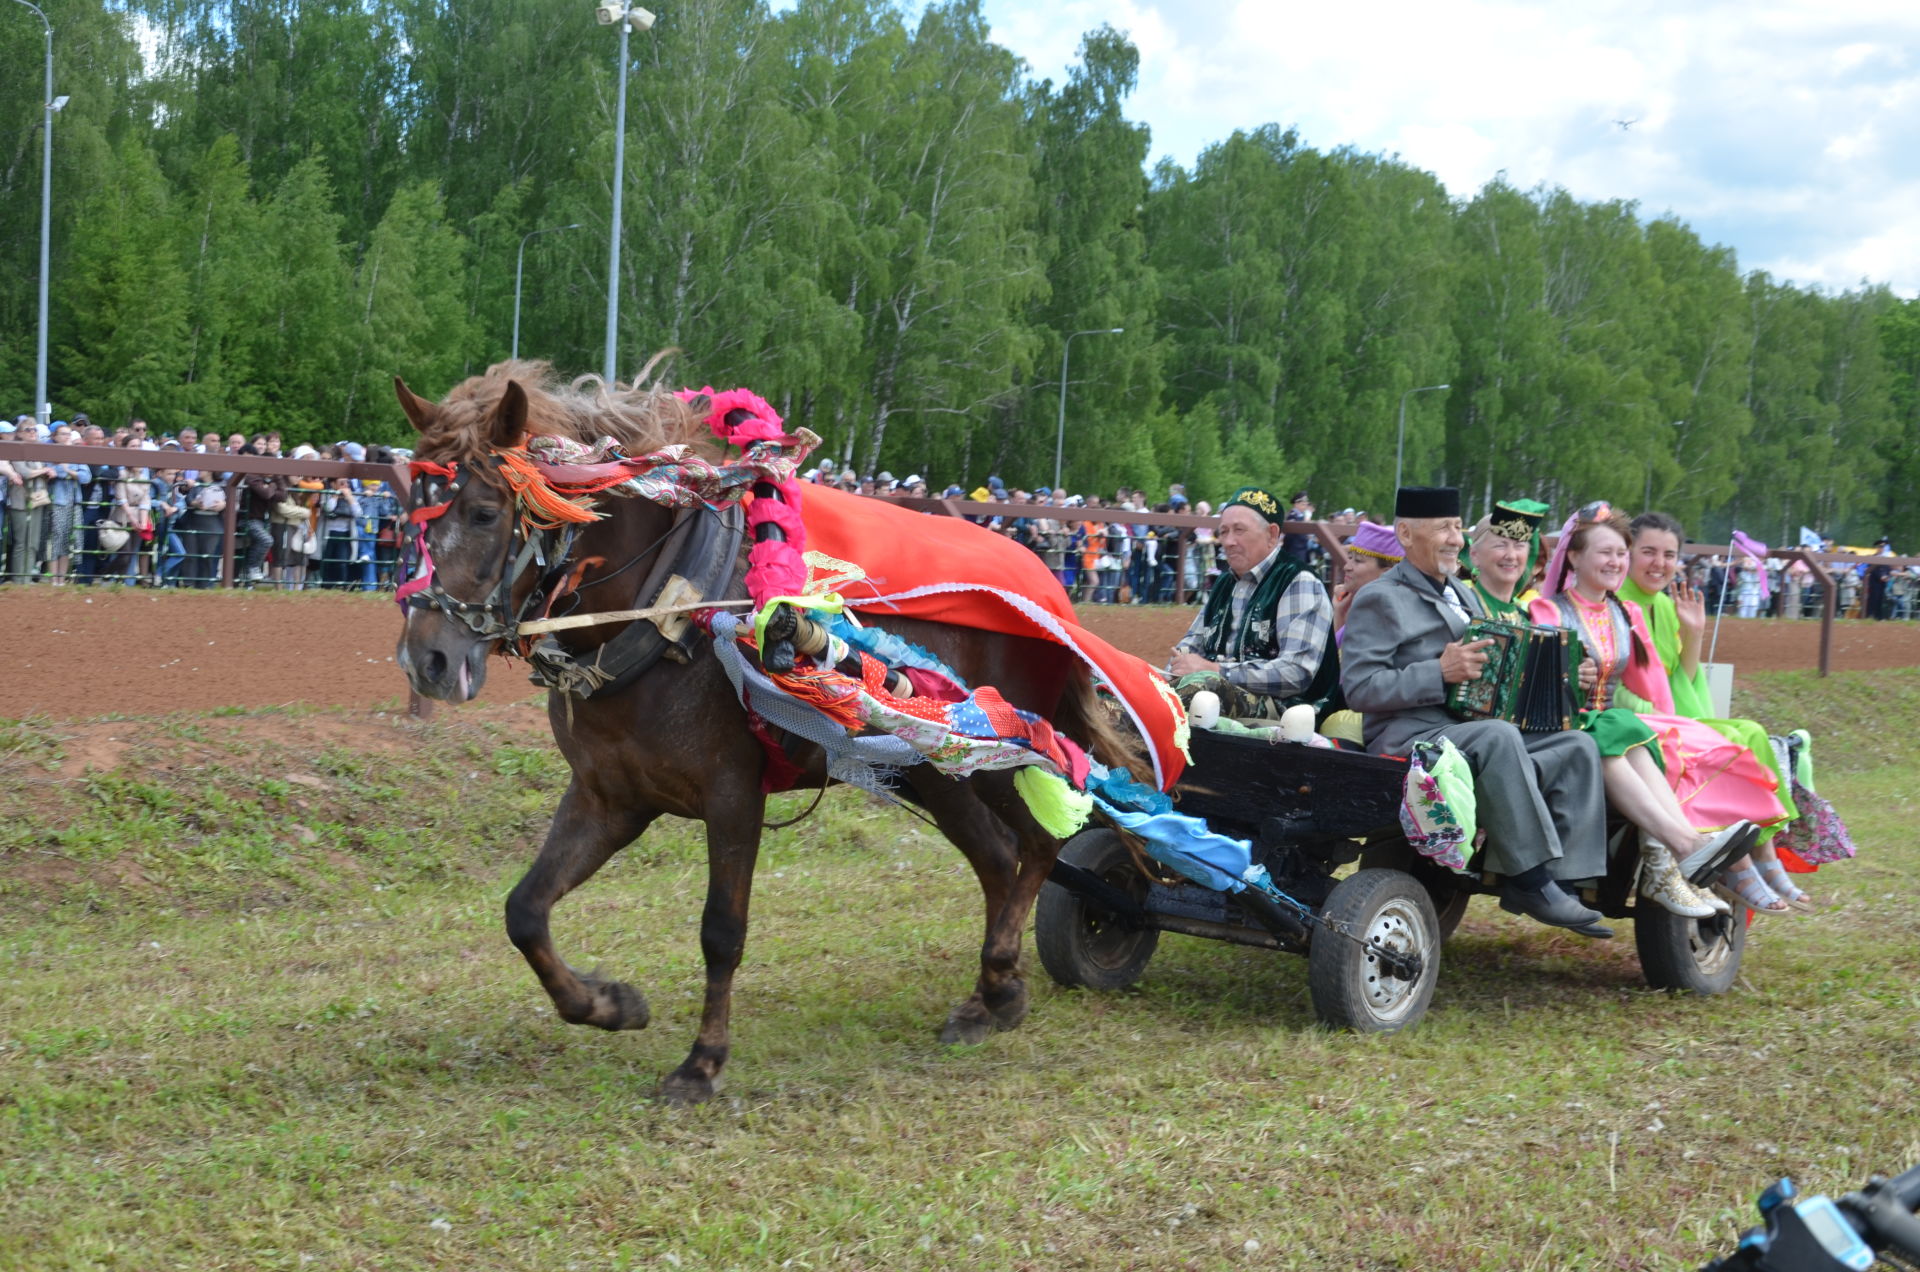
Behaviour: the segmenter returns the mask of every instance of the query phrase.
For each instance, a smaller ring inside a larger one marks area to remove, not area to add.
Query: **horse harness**
[[[663,657],[688,662],[700,633],[684,621],[671,636],[655,621],[635,621],[594,650],[589,661],[548,634],[535,640],[519,632],[522,624],[545,618],[557,602],[576,591],[584,563],[572,559],[578,528],[575,524],[546,525],[522,515],[516,521],[508,547],[509,564],[485,601],[466,601],[448,594],[434,574],[427,536],[428,523],[445,513],[471,476],[483,466],[499,466],[492,455],[470,465],[414,460],[410,517],[418,527],[409,548],[409,581],[397,591],[401,606],[437,610],[463,623],[481,640],[501,641],[530,662],[532,682],[582,700],[624,689]],[[676,510],[670,529],[624,564],[596,581],[600,584],[652,555],[654,563],[637,591],[639,605],[647,607],[665,599],[718,599],[728,588],[744,536],[745,516],[737,503],[716,510],[708,506]],[[516,611],[511,598],[516,581],[532,566],[540,570],[534,586]]]

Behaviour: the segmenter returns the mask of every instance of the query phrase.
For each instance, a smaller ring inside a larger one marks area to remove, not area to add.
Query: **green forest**
[[[1627,201],[1583,202],[1556,188],[1450,191],[1420,168],[1261,120],[1229,120],[1191,168],[1151,159],[1149,131],[1126,116],[1139,58],[1123,32],[1090,31],[1064,84],[1038,78],[998,44],[975,3],[804,0],[778,13],[750,0],[662,0],[657,26],[632,38],[621,269],[620,375],[673,346],[675,380],[754,388],[853,466],[977,485],[991,472],[1030,487],[1052,478],[1064,338],[1076,332],[1066,388],[1065,484],[1074,491],[1183,482],[1200,498],[1249,482],[1311,489],[1320,508],[1388,506],[1401,394],[1446,383],[1407,402],[1408,480],[1461,484],[1473,513],[1508,495],[1666,507],[1709,536],[1736,526],[1767,540],[1807,523],[1843,538],[1920,537],[1920,304],[1868,282],[1838,295],[1742,270],[1732,251]],[[42,0],[55,29],[56,93],[71,97],[55,123],[50,394],[58,417],[82,410],[112,426],[139,412],[158,429],[276,427],[293,440],[402,441],[391,376],[432,397],[509,353],[518,251],[526,247],[520,349],[573,375],[601,369],[619,40],[583,0]],[[26,8],[5,4],[0,31],[0,410],[31,409],[38,276],[42,28]]]

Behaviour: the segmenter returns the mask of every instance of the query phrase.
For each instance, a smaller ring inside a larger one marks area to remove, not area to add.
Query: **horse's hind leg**
[[[746,937],[750,896],[765,807],[765,798],[755,784],[735,791],[709,790],[706,819],[709,881],[702,922],[701,943],[706,973],[705,999],[700,1029],[686,1059],[661,1082],[661,1098],[674,1103],[700,1103],[711,1099],[730,1051],[730,1014],[733,979],[742,958]]]
[[[560,802],[548,834],[535,861],[508,896],[505,921],[510,939],[525,957],[564,1021],[612,1030],[645,1028],[651,1015],[644,996],[630,985],[577,973],[557,954],[550,936],[549,917],[555,903],[594,874],[615,853],[632,841],[659,815],[648,808],[613,807],[584,790],[576,779]]]
[[[1014,784],[1012,771],[979,774],[969,783],[974,793],[995,813],[1002,826],[1011,831],[1017,844],[1018,872],[998,913],[990,917],[983,946],[980,991],[982,1000],[998,1029],[1016,1028],[1024,1019],[1028,1008],[1028,989],[1019,967],[1026,924],[1032,908],[1057,859],[1061,844],[1034,819]]]
[[[976,1044],[997,1030],[1014,1028],[1025,1018],[1029,994],[1019,966],[1026,917],[1057,853],[1057,843],[1029,817],[1007,774],[985,774],[963,784],[944,779],[914,784],[942,831],[970,861],[982,888],[986,912],[980,971],[974,993],[950,1012],[939,1037],[943,1043]]]

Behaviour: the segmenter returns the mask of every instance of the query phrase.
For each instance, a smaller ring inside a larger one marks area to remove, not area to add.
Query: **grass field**
[[[1447,952],[1433,1012],[1415,1032],[1379,1039],[1330,1034],[1312,1024],[1303,960],[1168,935],[1137,992],[1105,996],[1056,989],[1037,972],[1030,1022],[975,1049],[940,1048],[933,1031],[972,980],[978,895],[958,855],[907,818],[848,790],[832,794],[816,819],[768,836],[737,1004],[736,1052],[721,1099],[695,1111],[657,1106],[653,1084],[683,1056],[696,1018],[702,851],[687,824],[654,831],[557,912],[555,933],[572,961],[630,978],[653,999],[652,1029],[618,1036],[561,1025],[501,930],[500,901],[537,841],[563,772],[528,707],[445,713],[438,724],[294,711],[0,726],[0,1268],[504,1268],[1683,1268],[1729,1248],[1758,1189],[1781,1171],[1836,1192],[1920,1159],[1920,936],[1910,824],[1920,763],[1920,671],[1837,677],[1766,676],[1739,705],[1772,726],[1813,726],[1822,787],[1851,820],[1863,857],[1817,875],[1820,916],[1757,921],[1738,991],[1713,1001],[1654,994],[1640,984],[1629,932],[1601,945],[1515,921],[1479,900]]]

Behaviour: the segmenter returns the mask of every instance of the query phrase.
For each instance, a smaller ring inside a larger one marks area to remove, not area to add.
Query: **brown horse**
[[[577,972],[558,955],[548,929],[552,907],[665,812],[705,822],[710,876],[701,934],[707,981],[702,1023],[688,1057],[662,1081],[662,1096],[679,1102],[709,1099],[728,1056],[731,985],[744,948],[751,885],[765,812],[762,777],[768,758],[710,647],[700,644],[685,663],[660,660],[626,684],[584,699],[550,691],[549,723],[573,774],[537,858],[506,900],[506,927],[565,1021],[613,1030],[645,1028],[650,1010],[637,988]],[[416,499],[446,507],[425,526],[433,568],[432,592],[409,607],[397,658],[419,694],[460,702],[480,691],[490,653],[513,641],[528,608],[559,592],[579,614],[635,609],[654,599],[636,594],[675,518],[671,510],[638,498],[602,498],[604,516],[558,550],[531,551],[496,457],[534,434],[617,439],[634,456],[672,442],[698,443],[707,436],[696,408],[655,387],[606,385],[591,377],[561,386],[544,363],[511,362],[464,382],[436,406],[395,383],[401,405],[421,436],[417,459],[454,467],[444,487],[416,487]],[[945,1020],[941,1041],[971,1044],[1022,1021],[1029,1002],[1019,960],[1026,916],[1059,851],[1057,843],[1032,819],[1006,771],[952,781],[924,764],[905,769],[903,794],[925,809],[972,865],[984,895],[986,918],[977,984]],[[881,619],[880,624],[929,649],[973,685],[993,684],[1012,704],[1040,713],[1109,763],[1127,763],[1132,747],[1106,720],[1084,667],[1063,649],[1037,640],[920,622]],[[828,781],[820,748],[788,737],[783,748],[803,771],[800,786],[817,787]],[[583,660],[627,625],[611,623],[570,630],[558,639]],[[743,596],[744,552],[723,571],[731,596]]]

